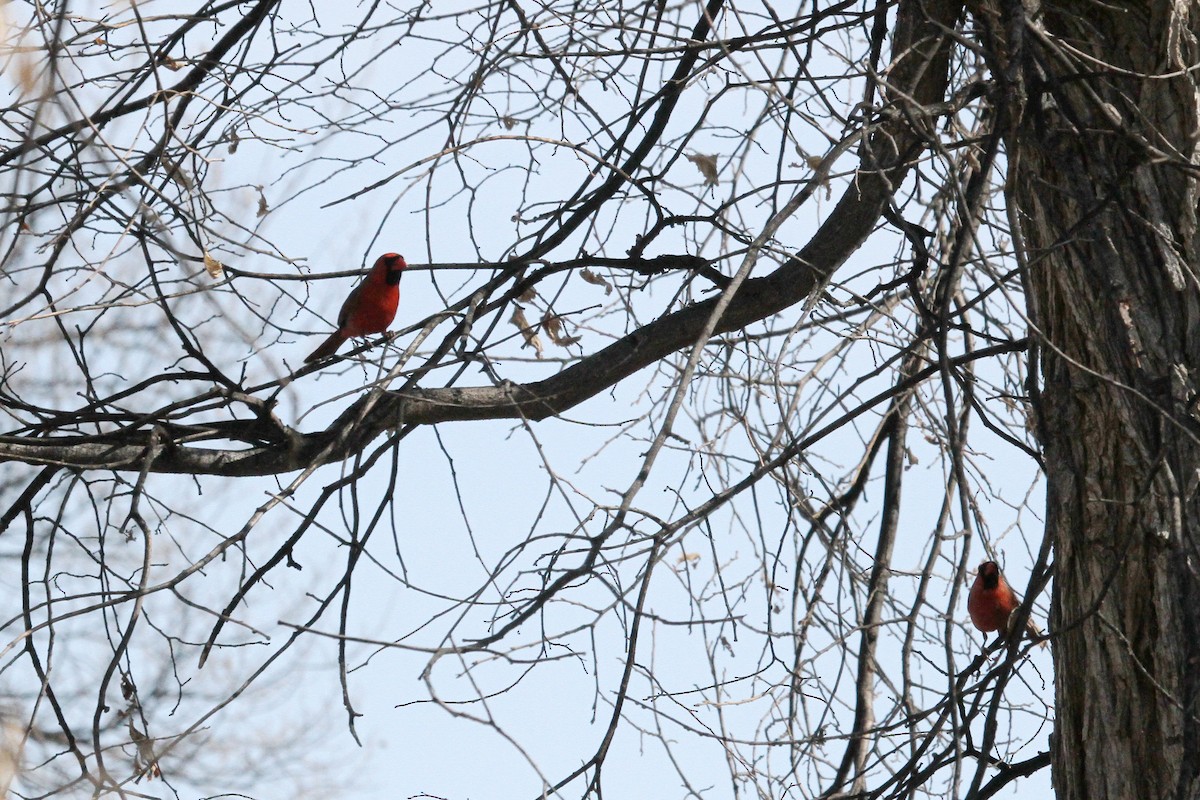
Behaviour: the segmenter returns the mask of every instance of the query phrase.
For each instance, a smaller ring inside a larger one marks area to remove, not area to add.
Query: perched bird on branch
[[[345,341],[352,337],[369,335],[385,331],[393,320],[397,309],[399,294],[398,287],[402,272],[407,266],[403,256],[393,253],[386,253],[378,258],[365,278],[353,289],[344,302],[337,318],[338,328],[315,350],[305,358],[305,364],[332,356]]]
[[[968,611],[973,624],[984,633],[999,631],[1002,638],[1007,639],[1012,635],[1011,626],[1014,612],[1020,605],[1020,600],[1004,578],[997,563],[993,561],[984,561],[979,565],[976,578],[970,590],[968,598]],[[1032,638],[1041,637],[1044,633],[1030,617],[1025,623],[1025,632]],[[1044,647],[1045,640],[1038,643]]]

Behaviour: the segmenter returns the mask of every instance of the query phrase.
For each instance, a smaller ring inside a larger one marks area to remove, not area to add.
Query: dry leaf
[[[576,336],[569,336],[565,334],[564,323],[561,317],[552,313],[547,311],[541,321],[541,325],[553,343],[559,346],[566,347],[580,343],[580,337]]]
[[[511,131],[517,124],[517,120],[511,116],[506,115],[501,118],[501,122],[506,129]]]
[[[718,181],[718,172],[717,155],[689,154],[684,157],[698,168],[705,179],[705,185],[717,185]]]
[[[678,556],[677,563],[689,563],[689,564],[697,562],[701,559],[701,555],[698,553],[686,552]]]
[[[535,286],[531,285],[525,289],[516,299],[521,302],[530,302],[537,297],[537,292]]]
[[[558,338],[562,335],[563,324],[560,317],[547,310],[541,320],[541,326],[547,333],[551,339],[557,343]]]
[[[525,346],[531,347],[535,350],[536,358],[541,359],[543,354],[543,346],[538,336],[534,327],[529,324],[523,310],[520,306],[516,306],[510,321],[517,326],[524,340]]]
[[[206,250],[204,253],[204,266],[209,276],[213,279],[219,279],[223,276],[224,264],[215,258]]]
[[[135,745],[136,753],[134,760],[134,768],[137,775],[137,783],[144,777],[151,779],[161,776],[161,771],[154,752],[152,742],[146,734],[136,728],[132,715],[128,719],[128,728],[131,742]]]
[[[813,177],[817,179],[819,186],[823,186],[826,190],[826,196],[828,200],[832,195],[832,183],[828,171],[822,172],[822,168],[825,161],[824,157],[813,155],[806,155],[805,160],[809,167],[817,174]]]
[[[599,276],[585,267],[580,273],[583,280],[589,284],[601,286],[605,287],[605,294],[608,295],[612,293],[612,286],[603,277]]]
[[[21,55],[16,58],[17,76],[16,81],[25,93],[32,93],[36,90],[38,81],[37,74],[37,67],[33,58],[26,55]]]
[[[165,233],[167,229],[163,222],[160,214],[153,207],[146,203],[140,201],[138,210],[144,222],[160,233]]]
[[[257,188],[259,195],[259,200],[256,215],[258,218],[262,218],[268,213],[269,209],[262,186],[258,186]]]
[[[236,153],[240,142],[240,138],[236,129],[233,129],[230,134],[230,142],[226,150],[231,154]]]
[[[178,163],[171,161],[165,154],[160,157],[160,162],[168,178],[188,190],[192,189],[192,182],[185,171],[180,167]]]

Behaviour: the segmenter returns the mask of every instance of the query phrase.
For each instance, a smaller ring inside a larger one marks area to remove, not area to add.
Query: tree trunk
[[[1008,114],[1002,115],[1010,167],[1008,195],[1018,250],[1024,250],[1027,299],[1041,364],[1041,394],[1033,399],[1047,467],[1047,529],[1055,550],[1052,611],[1056,702],[1053,781],[1059,799],[1200,798],[1200,581],[1200,486],[1200,430],[1196,388],[1200,381],[1200,292],[1197,223],[1197,138],[1200,127],[1197,32],[1200,11],[1194,3],[1154,0],[1144,4],[1057,3],[1024,8],[1025,19],[1012,19],[1012,3],[979,17],[997,61],[993,73],[1007,77]]]

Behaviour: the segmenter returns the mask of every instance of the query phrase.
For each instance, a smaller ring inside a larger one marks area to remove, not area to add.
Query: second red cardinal
[[[1010,634],[1009,625],[1012,614],[1020,605],[1020,600],[1003,577],[997,563],[993,561],[984,561],[979,565],[977,575],[968,595],[968,611],[973,624],[983,633],[999,631],[1005,639]],[[1042,632],[1032,619],[1028,619],[1026,625],[1026,633],[1032,637],[1042,636]]]
[[[407,266],[403,257],[395,253],[386,253],[378,258],[365,278],[353,289],[344,302],[337,318],[338,328],[315,350],[305,358],[305,364],[332,356],[346,339],[384,332],[393,320],[397,309],[399,296],[398,286],[402,272]]]

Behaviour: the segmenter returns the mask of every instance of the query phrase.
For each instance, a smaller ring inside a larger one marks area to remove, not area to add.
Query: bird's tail
[[[310,354],[304,360],[305,363],[311,363],[332,356],[345,341],[348,338],[338,330],[330,334],[326,340]]]

